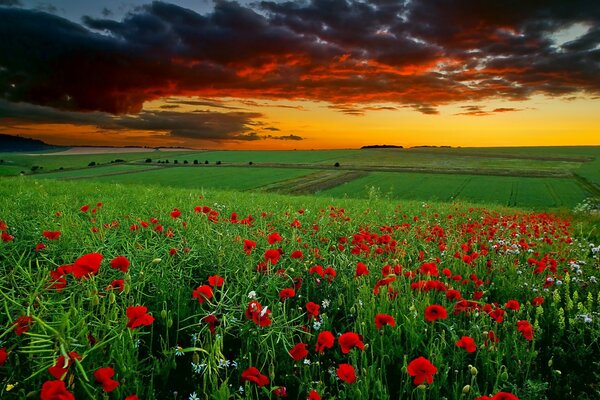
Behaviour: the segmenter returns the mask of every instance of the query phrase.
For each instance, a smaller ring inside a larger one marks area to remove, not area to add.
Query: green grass
[[[573,180],[561,178],[540,178],[436,174],[375,172],[368,175],[321,192],[321,195],[338,197],[367,198],[374,195],[396,200],[429,200],[450,201],[458,199],[475,202],[487,202],[513,206],[538,208],[561,207],[570,208],[590,195]]]
[[[213,188],[243,190],[255,189],[268,184],[297,177],[314,172],[314,170],[292,169],[286,168],[278,169],[243,167],[213,167],[197,166],[195,167],[170,167],[149,171],[130,174],[94,177],[94,180],[105,182],[145,184],[185,188]]]
[[[36,178],[43,179],[53,179],[86,178],[95,177],[108,174],[123,173],[130,173],[143,172],[147,169],[152,167],[144,165],[115,164],[117,165],[98,166],[72,170],[53,172],[40,174],[36,174]]]

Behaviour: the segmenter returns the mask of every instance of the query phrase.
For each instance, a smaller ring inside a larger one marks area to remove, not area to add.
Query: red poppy
[[[8,227],[8,226],[5,221],[1,220],[0,221],[0,231],[5,231]]]
[[[47,247],[43,244],[45,243],[38,243],[35,248],[35,252],[39,252],[41,250],[46,248]]]
[[[331,282],[336,276],[336,271],[331,267],[327,267],[324,271],[324,274],[329,278],[327,279]]]
[[[271,233],[267,238],[269,244],[273,244],[281,241],[282,239],[282,238],[279,233],[275,232],[273,233]]]
[[[208,282],[210,286],[215,287],[221,287],[224,283],[224,278],[218,275],[213,275],[208,278]]]
[[[304,358],[308,355],[307,344],[302,343],[298,343],[290,350],[289,351],[290,356],[296,361],[298,361]]]
[[[285,386],[281,386],[274,389],[273,389],[272,393],[277,397],[287,397],[287,389]]]
[[[139,400],[139,398],[136,394],[132,394],[132,395],[126,397],[124,400]]]
[[[83,205],[82,207],[81,205],[80,211],[85,213],[86,212],[89,210],[89,205]]]
[[[309,314],[310,318],[318,318],[319,313],[320,305],[317,304],[313,302],[309,302],[306,304],[306,308]]]
[[[258,312],[256,312],[252,314],[252,318],[253,322],[261,327],[265,327],[271,325],[272,322],[270,318],[271,313],[267,306],[265,308]]]
[[[518,400],[520,399],[516,396],[510,393],[504,392],[498,392],[490,399],[493,400]]]
[[[376,314],[375,319],[376,328],[379,330],[385,325],[388,325],[393,327],[397,325],[396,324],[395,319],[391,316],[387,314]]]
[[[364,350],[364,344],[361,337],[357,334],[352,332],[348,332],[341,335],[338,339],[338,344],[340,345],[342,353],[346,354],[349,353],[352,348],[357,347],[362,350]]]
[[[545,299],[544,298],[544,297],[539,296],[541,297],[534,297],[532,301],[532,305],[537,306],[539,306],[543,304]]]
[[[119,382],[112,379],[115,373],[114,369],[110,367],[106,367],[98,369],[94,373],[94,377],[98,383],[102,384],[104,392],[111,392],[119,386]]]
[[[488,313],[490,317],[494,319],[497,323],[499,323],[503,322],[503,320],[505,312],[504,310],[498,308],[493,310]]]
[[[407,371],[409,375],[414,377],[413,384],[420,385],[425,381],[430,385],[433,381],[433,375],[437,373],[437,369],[430,361],[425,358],[421,356],[413,360],[409,363],[407,367]]]
[[[313,390],[311,390],[308,395],[307,400],[321,400],[321,397],[317,391]]]
[[[129,320],[127,326],[132,330],[137,327],[142,326],[147,326],[152,324],[155,318],[147,313],[147,307],[143,306],[129,306],[127,309],[126,314]]]
[[[505,304],[505,308],[508,309],[515,311],[521,310],[520,309],[520,305],[518,301],[514,300],[510,300]]]
[[[323,353],[324,349],[329,349],[333,347],[335,339],[333,335],[330,331],[324,331],[319,334],[317,338],[317,342],[315,347],[315,351]]]
[[[201,320],[207,324],[208,324],[209,329],[213,336],[216,332],[216,326],[218,326],[219,322],[217,318],[214,314],[210,314]]]
[[[106,290],[108,291],[113,289],[117,289],[120,293],[121,292],[124,290],[124,280],[122,279],[118,279],[114,280],[108,285]]]
[[[90,253],[85,255],[78,258],[73,264],[72,274],[77,278],[81,278],[88,277],[91,275],[96,275],[100,266],[103,256],[98,253]]]
[[[48,372],[57,379],[62,379],[67,372],[68,372],[68,368],[72,365],[75,359],[81,360],[81,356],[80,356],[75,352],[69,352],[69,359],[65,361],[65,357],[62,355],[59,356],[52,367],[48,368]]]
[[[8,357],[8,352],[7,354],[6,349],[7,348],[4,347],[0,348],[0,366],[3,366],[5,363]]]
[[[342,380],[347,382],[347,383],[351,384],[355,382],[357,378],[355,374],[355,370],[353,366],[349,364],[340,364],[336,371],[337,376]]]
[[[64,381],[60,380],[56,380],[52,381],[46,381],[42,386],[40,396],[40,400],[75,400],[75,397],[67,389]]]
[[[315,274],[315,273],[321,276],[321,278],[324,278],[324,274],[323,267],[319,265],[315,265],[309,269],[309,274]]]
[[[207,285],[201,285],[193,291],[192,299],[193,298],[197,298],[199,303],[200,304],[201,304],[206,300],[211,299],[213,296],[213,291],[211,287]]]
[[[264,257],[266,262],[270,262],[273,265],[277,264],[278,261],[281,255],[280,251],[276,249],[270,249],[265,252]]]
[[[463,348],[469,353],[476,351],[476,346],[475,342],[471,337],[467,336],[462,336],[456,343],[457,348],[458,347]]]
[[[43,233],[42,233],[44,237],[50,240],[54,240],[58,239],[61,233],[60,231],[43,231]]]
[[[250,367],[241,373],[242,382],[248,381],[253,382],[259,386],[264,386],[270,383],[270,379],[266,376],[261,374],[259,370],[255,367]]]
[[[299,259],[303,258],[303,254],[302,251],[298,250],[292,251],[291,258],[295,259]]]
[[[11,235],[4,231],[2,231],[2,234],[0,236],[2,241],[5,242],[9,242],[13,240],[14,238],[15,237]]]
[[[180,209],[179,211],[176,207],[174,210],[170,212],[170,216],[175,219],[179,218],[181,214]]]
[[[358,262],[356,268],[356,272],[355,277],[358,277],[362,275],[368,275],[369,272],[367,267],[364,263],[360,262]]]
[[[522,333],[523,336],[526,340],[531,341],[533,340],[533,334],[534,334],[532,325],[527,321],[525,320],[519,320],[521,321],[517,321],[517,330]]]
[[[294,289],[292,288],[284,288],[286,289],[282,289],[279,293],[279,296],[282,301],[288,298],[294,297],[296,293]]]
[[[33,324],[34,322],[33,318],[29,316],[20,316],[14,323],[16,326],[15,330],[15,334],[18,336],[28,331]]]
[[[448,289],[446,292],[446,298],[449,300],[460,300],[462,296],[461,297],[461,293],[457,290],[452,289]]]
[[[118,269],[125,273],[127,272],[130,265],[130,263],[128,259],[124,256],[118,256],[116,257],[110,261],[110,266],[114,269]]]
[[[246,239],[245,238],[243,242],[244,246],[244,252],[249,255],[251,253],[252,249],[256,247],[256,242],[251,240]]]
[[[447,313],[446,309],[442,306],[440,305],[435,304],[428,306],[425,310],[425,319],[430,322],[432,322],[438,319],[446,319],[447,317]]]

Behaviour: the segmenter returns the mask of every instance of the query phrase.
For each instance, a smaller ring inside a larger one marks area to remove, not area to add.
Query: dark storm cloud
[[[18,0],[0,0],[0,6],[22,6],[22,3]]]
[[[211,102],[220,97],[279,99],[309,99],[331,102],[350,115],[360,115],[370,103],[392,103],[427,114],[436,114],[438,105],[495,98],[522,100],[536,94],[571,96],[583,93],[592,96],[600,95],[600,2],[581,0],[484,1],[476,0],[386,1],[314,0],[306,2],[261,2],[253,7],[220,0],[211,12],[202,14],[168,3],[156,2],[137,8],[120,21],[84,17],[82,25],[42,11],[0,7],[0,97],[13,102],[21,101],[75,111],[101,111],[116,114],[139,113],[145,101],[170,96],[201,96]],[[575,25],[590,27],[581,36],[562,43],[555,43],[552,35]],[[355,108],[342,108],[349,103]],[[14,1],[2,0],[5,5]]]

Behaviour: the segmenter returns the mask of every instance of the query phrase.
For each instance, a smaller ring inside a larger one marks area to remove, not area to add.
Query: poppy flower
[[[46,238],[50,240],[57,240],[59,237],[61,233],[60,231],[43,231],[42,235]]]
[[[474,341],[471,337],[467,336],[463,336],[454,344],[458,347],[463,348],[469,353],[476,351],[476,345]]]
[[[126,397],[124,400],[139,400],[139,398],[136,394],[132,394],[132,395]]]
[[[39,251],[44,249],[47,247],[43,244],[45,243],[38,243],[35,248],[35,252],[39,252]]]
[[[216,332],[216,326],[218,326],[219,322],[217,318],[214,314],[210,314],[202,319],[202,321],[208,325],[210,332],[214,335]]]
[[[224,278],[218,275],[213,275],[208,278],[208,282],[210,286],[215,287],[221,287],[224,283]]]
[[[3,242],[9,242],[13,240],[14,238],[15,237],[11,235],[4,231],[2,231],[2,233],[0,237]]]
[[[299,259],[303,258],[303,254],[302,251],[298,250],[292,251],[291,258],[295,259]]]
[[[511,310],[516,311],[520,310],[520,305],[518,301],[514,300],[510,300],[505,304],[505,308]]]
[[[318,318],[319,313],[320,305],[317,304],[313,302],[309,302],[306,304],[306,308],[309,314],[310,318]]]
[[[336,272],[332,267],[327,267],[324,271],[324,273],[327,277],[330,282],[335,278],[337,273]]]
[[[292,288],[284,288],[286,289],[282,289],[279,293],[279,296],[282,301],[288,298],[294,297],[296,294],[295,290]]]
[[[245,238],[243,242],[244,247],[244,251],[248,256],[251,252],[253,248],[254,249],[256,246],[256,242],[251,240],[246,239]]]
[[[259,370],[255,367],[250,367],[241,373],[242,382],[249,381],[254,383],[261,387],[267,385],[270,381],[267,376],[261,374]]]
[[[78,258],[73,264],[72,274],[77,278],[81,278],[88,277],[91,275],[96,275],[100,266],[103,256],[98,253],[89,253]]]
[[[492,318],[498,323],[504,322],[503,321],[503,320],[505,312],[504,310],[498,308],[488,312],[488,315]]]
[[[350,384],[354,383],[356,380],[355,370],[353,366],[349,364],[340,364],[336,371],[337,376],[342,380]]]
[[[270,318],[271,313],[267,306],[260,311],[252,313],[252,318],[253,322],[261,327],[265,327],[271,325],[272,322]]]
[[[285,386],[281,386],[274,389],[273,389],[272,393],[277,397],[287,397],[287,389]]]
[[[84,205],[80,207],[80,211],[84,213],[88,211],[89,209],[89,205]]]
[[[311,390],[308,395],[307,398],[307,400],[321,400],[321,396],[319,394],[316,390]]]
[[[125,273],[127,272],[130,265],[130,263],[128,259],[124,256],[117,256],[110,261],[110,266],[114,269],[118,269]]]
[[[315,347],[315,351],[322,353],[323,353],[324,349],[330,349],[333,347],[335,339],[333,335],[330,331],[324,331],[319,334],[317,338],[317,342]]]
[[[64,381],[60,380],[56,380],[52,381],[46,381],[42,386],[40,397],[41,400],[75,400],[75,397],[67,389]]]
[[[193,291],[192,299],[193,298],[197,298],[199,303],[200,304],[201,304],[206,300],[211,299],[213,296],[213,291],[211,287],[207,285],[201,285]]]
[[[296,361],[298,361],[304,358],[308,355],[307,344],[302,343],[298,343],[290,350],[289,351],[290,356]]]
[[[510,393],[504,392],[498,392],[490,399],[493,400],[518,400],[520,399],[516,396]]]
[[[430,322],[433,322],[438,319],[446,319],[447,317],[447,312],[446,310],[443,306],[435,304],[428,306],[425,310],[425,319]]]
[[[338,339],[338,344],[340,345],[342,353],[346,354],[349,353],[352,348],[357,347],[362,350],[364,350],[364,344],[361,337],[357,334],[352,332],[348,332],[341,335]]]
[[[68,368],[72,365],[75,359],[81,360],[81,356],[80,356],[75,352],[69,352],[69,359],[65,363],[65,357],[62,355],[59,356],[52,367],[48,368],[48,372],[57,379],[62,379],[67,372],[68,372]]]
[[[362,275],[368,275],[369,272],[367,267],[364,263],[360,262],[358,262],[356,268],[355,278],[356,277],[358,277]]]
[[[21,316],[15,321],[14,325],[16,326],[15,330],[15,334],[18,336],[28,331],[33,324],[34,321],[32,317],[28,316]]]
[[[275,232],[273,233],[271,233],[267,238],[268,243],[272,245],[273,244],[281,241],[282,239],[282,238],[279,233]]]
[[[433,375],[437,373],[437,369],[430,361],[425,358],[421,356],[413,360],[409,363],[407,367],[407,371],[409,375],[414,377],[413,384],[420,385],[425,381],[430,385],[433,381]]]
[[[116,289],[120,292],[122,292],[124,289],[124,280],[122,279],[118,279],[114,280],[108,285],[106,290],[108,291],[109,290]]]
[[[8,357],[8,354],[5,347],[1,347],[3,348],[0,348],[0,366],[3,366],[5,363]]]
[[[387,314],[376,314],[375,319],[376,328],[379,330],[385,325],[388,325],[393,327],[397,325],[396,324],[395,319],[391,316]]]
[[[155,318],[147,313],[147,307],[143,306],[129,306],[127,309],[126,314],[129,320],[127,326],[132,330],[140,326],[147,326],[152,324]]]
[[[176,219],[180,217],[181,213],[179,209],[175,208],[174,210],[170,212],[170,216],[174,219]]]
[[[532,305],[537,306],[539,306],[543,304],[545,299],[544,298],[544,297],[539,296],[541,297],[534,297],[532,301]]]
[[[94,377],[98,383],[102,385],[104,392],[110,392],[117,388],[121,384],[117,381],[112,379],[115,373],[113,368],[108,367],[98,369],[94,373]]]
[[[324,274],[323,267],[319,265],[315,265],[309,269],[309,274],[317,274],[321,276],[321,278],[324,278],[325,275]]]
[[[531,341],[533,340],[533,328],[531,324],[528,321],[524,320],[519,320],[521,321],[517,321],[517,329],[523,336],[526,340]]]
[[[276,249],[269,249],[264,253],[264,257],[266,262],[270,262],[273,265],[277,264],[278,261],[281,255],[281,253]]]

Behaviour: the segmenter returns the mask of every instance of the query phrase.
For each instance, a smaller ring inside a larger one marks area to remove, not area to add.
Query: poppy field
[[[600,238],[598,219],[461,203],[337,199],[89,182],[63,182],[22,178],[3,178],[0,192],[0,399],[216,399],[523,399],[592,399],[600,397]]]

